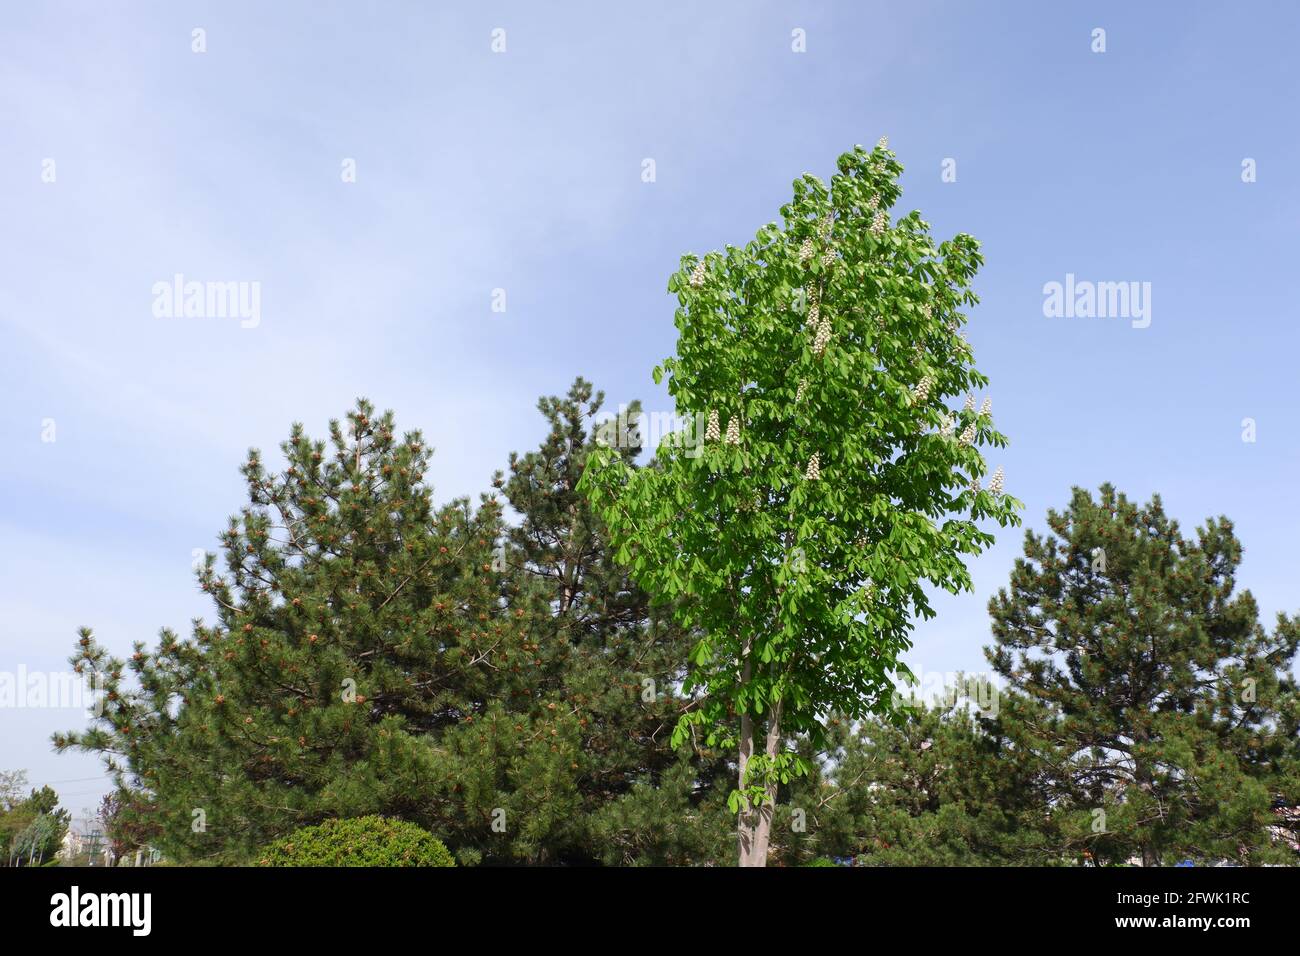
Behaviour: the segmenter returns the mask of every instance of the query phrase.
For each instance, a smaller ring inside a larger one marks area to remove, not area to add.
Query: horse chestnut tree
[[[668,286],[677,296],[678,352],[654,371],[658,383],[665,375],[680,418],[707,424],[701,444],[679,431],[660,441],[653,466],[635,470],[612,448],[589,457],[582,486],[640,586],[679,614],[681,625],[698,633],[686,688],[700,703],[680,718],[673,737],[677,746],[698,735],[737,754],[737,785],[731,796],[742,865],[765,865],[777,786],[810,768],[786,743],[798,734],[819,740],[829,713],[853,719],[887,710],[916,616],[932,617],[926,584],[956,592],[972,587],[965,562],[994,541],[982,523],[1017,524],[1018,501],[1003,493],[1001,471],[981,490],[986,467],[980,446],[1002,447],[1007,439],[994,428],[988,400],[977,412],[973,392],[987,384],[962,333],[963,309],[978,301],[969,284],[982,261],[976,240],[964,234],[936,245],[916,211],[891,221],[901,167],[883,141],[872,151],[857,147],[841,156],[829,187],[809,174],[794,182],[794,199],[744,247],[684,258]],[[950,408],[950,399],[967,394],[964,408]]]

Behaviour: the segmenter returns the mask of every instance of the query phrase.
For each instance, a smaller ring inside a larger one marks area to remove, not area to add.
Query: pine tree
[[[962,308],[977,301],[969,285],[981,261],[976,241],[964,234],[936,246],[917,212],[889,222],[901,168],[883,142],[870,152],[860,147],[843,155],[829,189],[811,174],[795,182],[794,200],[782,209],[785,227],[769,223],[748,246],[684,260],[668,284],[679,300],[677,353],[654,372],[658,382],[665,373],[680,416],[698,427],[660,443],[653,466],[633,471],[612,452],[593,453],[582,483],[634,577],[656,600],[677,610],[682,627],[697,634],[686,689],[704,700],[680,718],[673,740],[681,745],[700,732],[706,743],[737,754],[737,781],[732,797],[741,865],[765,865],[777,788],[811,767],[787,742],[805,734],[816,745],[830,710],[855,720],[884,708],[915,617],[932,615],[925,583],[956,592],[971,586],[965,561],[992,543],[980,519],[1011,523],[1017,501],[970,487],[986,470],[978,445],[1005,445],[989,415],[963,409],[959,441],[941,433],[947,398],[987,384],[959,333]],[[713,439],[725,420],[726,439]]]
[[[1259,862],[1294,857],[1268,830],[1278,819],[1273,808],[1300,804],[1294,771],[1299,711],[1291,668],[1300,634],[1296,621],[1281,615],[1271,633],[1262,628],[1251,592],[1234,593],[1242,549],[1227,518],[1209,519],[1190,540],[1165,513],[1158,495],[1141,507],[1105,484],[1097,497],[1077,488],[1066,511],[1048,511],[1049,536],[1029,532],[1009,584],[990,603],[996,645],[985,653],[1013,691],[1003,699],[997,724],[1015,749],[1036,761],[1051,812],[1063,833],[1062,853],[1097,863],[1122,862],[1133,856],[1150,866],[1186,858]]]
[[[826,778],[797,785],[789,803],[808,808],[806,847],[791,862],[815,856],[853,857],[857,865],[912,866],[982,866],[1039,865],[1057,861],[1030,763],[1007,746],[1007,742],[987,731],[987,719],[962,696],[933,706],[919,703],[883,717],[874,716],[854,724],[842,720],[832,726]]]
[[[494,495],[473,510],[464,499],[436,510],[422,478],[429,455],[418,432],[395,440],[391,414],[377,421],[364,401],[348,419],[348,432],[332,423],[332,455],[294,426],[282,471],[271,476],[255,451],[244,467],[250,502],[224,533],[225,574],[209,559],[198,579],[218,608],[214,625],[197,622],[190,641],[164,630],[155,650],[138,643],[130,662],[114,660],[83,630],[73,665],[104,689],[103,714],[87,731],[56,736],[56,745],[102,753],[120,783],[112,799],[114,837],[124,845],[154,845],[173,859],[242,862],[268,840],[324,819],[380,813],[417,822],[437,834],[467,863],[672,862],[714,858],[725,823],[721,756],[673,751],[668,741],[675,719],[691,703],[678,693],[688,637],[636,587],[609,555],[602,527],[576,489],[603,399],[580,379],[567,397],[541,400],[551,431],[537,451],[511,457],[510,478],[496,477],[521,523],[509,529]],[[624,433],[623,452],[631,463],[640,447]]]
[[[503,532],[502,507],[488,496],[475,509],[463,498],[435,511],[424,477],[430,452],[418,431],[397,437],[392,413],[380,416],[362,399],[343,425],[330,422],[330,443],[310,440],[298,424],[282,447],[286,467],[270,473],[255,449],[243,467],[250,501],[222,535],[224,574],[210,554],[198,579],[217,607],[213,625],[197,621],[187,641],[164,629],[152,652],[139,642],[129,663],[111,658],[84,629],[72,664],[104,688],[104,709],[89,730],[55,736],[55,745],[102,753],[124,789],[138,790],[162,849],[174,859],[242,860],[251,850],[298,827],[333,817],[378,813],[437,823],[441,807],[431,791],[440,768],[430,738],[451,727],[487,719],[525,683],[515,666],[537,660],[531,615],[545,609],[524,607],[492,564],[495,543]],[[138,686],[125,686],[123,668],[133,671]]]
[[[678,717],[693,703],[678,693],[692,637],[677,626],[669,609],[656,608],[610,553],[606,530],[577,487],[591,450],[603,444],[633,469],[641,447],[639,402],[620,408],[615,417],[601,421],[604,396],[580,377],[563,397],[545,397],[537,404],[550,429],[538,450],[510,457],[508,479],[495,478],[520,520],[508,534],[509,549],[501,552],[510,570],[540,590],[551,611],[539,639],[555,646],[564,666],[548,675],[549,686],[540,692],[555,696],[577,721],[572,772],[577,803],[571,823],[549,836],[550,860],[666,863],[708,856],[717,845],[725,790],[718,781],[725,762],[691,751],[674,754],[669,739]]]

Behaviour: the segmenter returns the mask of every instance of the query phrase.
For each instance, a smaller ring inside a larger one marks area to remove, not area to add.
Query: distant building
[[[1300,806],[1279,806],[1274,808],[1274,813],[1279,821],[1278,825],[1269,828],[1274,840],[1281,842],[1289,846],[1295,852],[1300,853]]]
[[[75,824],[70,824],[67,829],[62,839],[60,849],[57,854],[57,858],[66,865],[76,859],[84,850],[85,846],[83,834]]]

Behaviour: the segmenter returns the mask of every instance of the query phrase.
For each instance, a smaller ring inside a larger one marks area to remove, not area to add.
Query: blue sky
[[[1077,486],[1111,481],[1140,499],[1157,491],[1188,530],[1213,513],[1232,517],[1246,550],[1240,578],[1268,615],[1296,608],[1294,476],[1300,456],[1294,263],[1300,210],[1296,7],[1290,3],[1088,4],[661,3],[622,11],[603,4],[138,3],[117,5],[54,2],[5,6],[0,54],[0,671],[61,669],[82,623],[118,652],[207,612],[189,567],[243,500],[237,468],[249,445],[274,450],[294,419],[316,434],[364,394],[437,446],[431,477],[441,498],[478,493],[509,456],[542,438],[533,402],[584,374],[618,402],[640,397],[652,411],[671,407],[649,371],[675,344],[666,280],[681,254],[745,242],[778,211],[802,171],[828,176],[838,153],[886,134],[905,169],[900,211],[919,208],[941,238],[965,230],[981,240],[986,260],[968,330],[1010,448],[994,457],[1034,527]],[[925,672],[983,668],[988,596],[1005,581],[1021,539],[1012,531],[974,565],[975,594],[938,600],[938,618],[919,627],[910,663]],[[34,783],[55,782],[74,811],[92,805],[103,788],[96,759],[50,753],[48,734],[80,723],[77,710],[0,709],[0,768],[27,768]],[[1151,282],[1151,326],[1136,330],[1127,319],[1044,318],[1043,286],[1070,273],[1083,280]],[[152,286],[178,272],[193,280],[260,282],[261,322],[154,317]],[[1258,181],[1242,183],[1243,159],[1255,159]],[[1242,419],[1255,419],[1258,440],[1242,442]],[[506,53],[491,52],[493,29],[505,29]],[[1094,28],[1106,30],[1106,53],[1092,53]],[[192,52],[193,29],[206,30],[206,53]],[[792,30],[806,31],[806,53],[792,52]],[[495,288],[506,289],[506,312],[490,309]],[[940,181],[946,158],[956,160],[957,181]],[[356,182],[340,178],[345,158],[356,160]],[[643,159],[655,160],[656,181],[642,182]]]

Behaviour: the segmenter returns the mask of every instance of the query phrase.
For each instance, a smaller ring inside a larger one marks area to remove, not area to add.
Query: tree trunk
[[[1134,757],[1134,775],[1137,786],[1145,796],[1150,797],[1152,793],[1153,785],[1152,773],[1145,762]],[[1140,853],[1143,868],[1158,867],[1160,863],[1160,855],[1152,844],[1149,834],[1145,833],[1141,836]],[[1136,740],[1140,743],[1145,743],[1148,737],[1144,734]]]
[[[753,852],[755,837],[756,815],[747,798],[743,801],[737,822],[738,832],[739,866],[743,867],[757,865],[753,861]],[[746,776],[749,762],[753,749],[753,720],[747,713],[741,717],[741,732],[738,759],[738,788],[743,790],[746,785]]]
[[[744,800],[738,822],[739,862],[740,867],[765,867],[769,850],[771,829],[777,790],[774,778],[765,783],[764,799],[760,806],[754,807],[748,800]],[[754,743],[754,724],[749,714],[743,714],[741,721],[738,782],[741,789],[747,785],[746,774]],[[780,744],[781,705],[779,699],[770,711],[764,749],[769,766],[777,754]],[[747,658],[742,678],[747,683],[750,673],[750,666]]]
[[[758,815],[748,798],[742,798],[741,808],[737,818],[738,862],[739,867],[764,865],[760,862],[755,862],[755,849],[757,837]],[[753,753],[754,731],[752,716],[747,711],[742,713],[738,757],[738,789],[743,792],[747,784],[748,766]],[[751,637],[746,640],[742,650],[741,687],[747,686],[751,678],[753,664],[750,654],[753,642]]]
[[[774,777],[770,777],[765,787],[764,800],[758,811],[754,842],[753,861],[750,865],[765,867],[769,850],[771,829],[777,792],[777,785]],[[778,752],[780,744],[781,705],[779,699],[770,710],[765,748],[768,766],[770,767]]]

